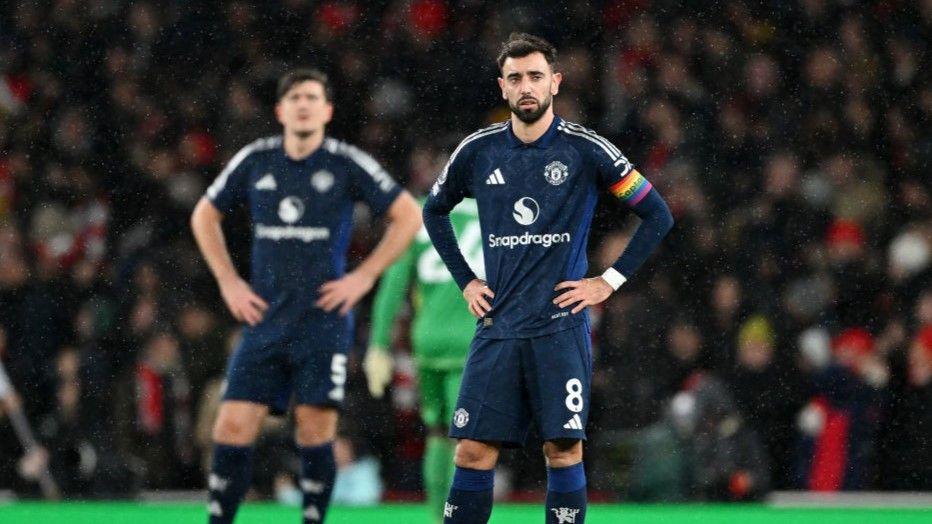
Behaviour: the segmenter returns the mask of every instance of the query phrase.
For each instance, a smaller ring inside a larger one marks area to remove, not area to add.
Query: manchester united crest
[[[320,193],[325,193],[334,185],[334,176],[330,171],[322,170],[313,174],[311,178],[311,185]]]
[[[567,179],[569,174],[567,165],[559,161],[553,161],[545,167],[544,175],[547,181],[552,185],[556,186],[562,184]]]
[[[460,408],[455,411],[453,421],[454,425],[458,428],[462,428],[465,427],[469,420],[469,414],[464,408]]]

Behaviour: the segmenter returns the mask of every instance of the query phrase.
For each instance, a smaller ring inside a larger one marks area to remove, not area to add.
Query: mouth
[[[524,98],[518,101],[518,108],[527,111],[532,111],[541,105],[537,101],[532,98]]]

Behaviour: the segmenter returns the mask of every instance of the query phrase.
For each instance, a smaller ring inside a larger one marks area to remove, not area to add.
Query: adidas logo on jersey
[[[489,176],[486,181],[486,185],[504,185],[505,181],[500,170],[501,169],[496,168]]]
[[[255,185],[256,190],[273,190],[277,189],[277,184],[272,174],[268,173],[259,179]]]
[[[580,417],[578,414],[574,414],[572,418],[565,424],[563,425],[564,429],[575,429],[579,430],[583,429],[583,425],[582,425]]]

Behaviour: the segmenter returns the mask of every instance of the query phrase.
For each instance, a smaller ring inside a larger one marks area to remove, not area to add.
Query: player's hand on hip
[[[375,282],[375,277],[358,271],[352,271],[339,279],[326,282],[319,289],[321,296],[314,305],[328,312],[339,308],[339,313],[345,316],[353,307],[373,286]]]
[[[488,286],[486,282],[480,279],[474,279],[463,289],[463,296],[467,302],[470,313],[476,317],[480,318],[487,314],[492,308],[490,303],[486,298],[494,298],[495,294]]]
[[[602,277],[596,277],[592,278],[586,278],[576,281],[564,281],[556,285],[555,291],[568,290],[556,297],[553,301],[558,307],[563,308],[576,304],[571,313],[576,314],[588,306],[598,304],[602,302],[608,298],[614,290],[609,283],[605,281]]]
[[[238,321],[245,322],[251,326],[255,326],[262,321],[264,314],[268,308],[268,303],[255,293],[249,284],[237,276],[220,282],[221,294],[230,312]]]
[[[392,356],[387,349],[379,346],[372,345],[368,348],[363,363],[363,368],[366,375],[368,388],[372,397],[377,398],[382,398],[385,392],[386,386],[390,383],[393,376],[393,370],[394,364]]]

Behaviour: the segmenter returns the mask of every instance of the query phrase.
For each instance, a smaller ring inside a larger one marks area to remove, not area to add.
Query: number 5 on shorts
[[[343,400],[344,396],[344,388],[347,377],[346,367],[347,361],[347,357],[345,354],[337,353],[333,355],[331,365],[331,379],[335,387],[328,393],[328,397],[332,400],[339,402]]]

